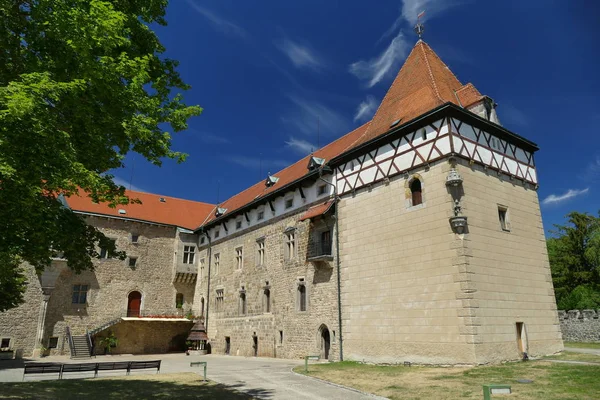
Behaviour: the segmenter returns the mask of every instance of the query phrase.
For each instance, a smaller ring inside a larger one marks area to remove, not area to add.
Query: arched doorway
[[[323,359],[329,359],[330,343],[330,334],[329,330],[326,325],[322,325],[319,329],[320,333],[320,357]]]
[[[140,315],[141,303],[142,295],[141,293],[137,291],[133,291],[128,295],[128,299],[127,316],[130,317],[139,317]]]

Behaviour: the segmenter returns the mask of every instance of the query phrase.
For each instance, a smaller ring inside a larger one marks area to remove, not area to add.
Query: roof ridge
[[[191,203],[208,205],[211,206],[215,206],[215,204],[199,201],[188,199],[186,199],[178,197],[156,193],[137,191],[126,189],[126,192],[133,193],[142,193],[142,194],[168,198],[180,201],[191,202]]]
[[[424,43],[421,39],[416,44],[420,44],[421,49],[429,74],[434,90],[436,95],[440,101],[444,102],[439,92],[431,67],[424,48]]]

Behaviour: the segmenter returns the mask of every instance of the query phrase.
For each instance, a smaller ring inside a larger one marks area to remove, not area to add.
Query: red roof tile
[[[461,105],[457,97],[456,92],[461,89],[463,85],[430,47],[420,39],[411,51],[375,114],[367,132],[355,143],[353,147],[366,142],[388,131],[392,123],[399,120],[401,125],[445,103],[450,102]],[[474,93],[469,92],[469,101]],[[476,89],[471,85],[469,86],[478,94]]]
[[[234,211],[248,204],[257,199],[262,198],[284,186],[304,176],[309,172],[307,168],[310,156],[307,156],[294,164],[272,175],[279,178],[276,184],[267,188],[264,181],[259,182],[249,188],[221,203],[219,207],[227,209],[227,212],[223,215],[229,215]],[[314,152],[315,157],[323,158],[329,160],[341,154],[366,131],[370,123],[366,123],[353,131],[345,135],[333,142]],[[210,222],[216,218],[214,212],[206,222]]]
[[[75,211],[125,218],[143,221],[148,221],[190,229],[194,229],[204,222],[207,217],[214,210],[215,206],[211,204],[142,192],[132,191],[127,190],[126,193],[131,199],[139,199],[143,204],[138,204],[120,205],[115,208],[111,208],[105,203],[94,203],[82,190],[78,196],[72,196],[66,199],[69,206]],[[120,209],[125,210],[125,214],[118,213]],[[165,201],[163,202],[159,201],[162,197]]]
[[[476,89],[472,83],[468,83],[456,91],[457,96],[462,106],[466,108],[481,100],[483,97],[480,92]]]
[[[331,207],[333,203],[333,200],[332,200],[327,201],[327,202],[310,207],[300,218],[299,220],[302,221],[325,214]]]

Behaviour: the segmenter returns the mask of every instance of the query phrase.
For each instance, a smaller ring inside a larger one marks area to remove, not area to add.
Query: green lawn
[[[600,343],[593,343],[573,342],[564,342],[564,346],[567,347],[583,348],[592,349],[596,349],[600,350]]]
[[[0,387],[0,398],[5,399],[121,399],[140,399],[153,398],[176,399],[205,399],[244,400],[254,398],[245,394],[235,391],[235,387],[230,387],[209,382],[202,382],[201,377],[194,373],[179,373],[177,374],[164,374],[88,379],[76,379],[36,381],[17,383],[3,383]],[[255,393],[259,395],[269,396],[269,393]]]
[[[552,363],[541,361],[507,363],[501,365],[464,368],[386,366],[378,366],[349,362],[310,365],[308,375],[320,378],[392,399],[482,399],[482,385],[492,383],[512,385],[512,393],[509,399],[542,399],[546,400],[571,399],[600,399],[600,365],[594,366]],[[529,379],[535,382],[527,384],[518,383],[517,379]],[[303,373],[304,366],[295,368],[296,372]]]
[[[600,355],[589,354],[564,351],[562,353],[545,357],[543,358],[546,359],[564,360],[573,361],[577,361],[598,363],[600,366]]]

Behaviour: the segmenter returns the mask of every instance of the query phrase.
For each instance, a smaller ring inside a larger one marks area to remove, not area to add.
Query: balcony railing
[[[309,244],[308,261],[329,261],[333,260],[332,243],[330,240],[316,240]]]

